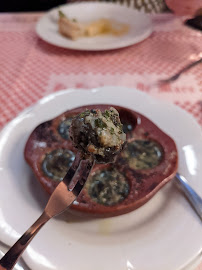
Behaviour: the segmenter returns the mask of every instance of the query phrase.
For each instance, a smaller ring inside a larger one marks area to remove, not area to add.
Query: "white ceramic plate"
[[[151,21],[149,17],[145,14],[134,9],[123,6],[119,4],[109,3],[104,3],[88,2],[84,3],[76,3],[72,4],[64,5],[59,8],[72,19],[74,18],[81,22],[88,22],[102,18],[113,19],[121,23],[125,23],[129,25],[129,32],[121,36],[104,35],[88,38],[81,38],[75,41],[73,41],[67,38],[62,36],[58,31],[57,21],[58,15],[58,8],[56,8],[47,13],[41,18],[37,24],[36,29],[37,34],[44,40],[47,42],[60,47],[78,50],[92,50],[90,51],[115,49],[125,47],[139,42],[143,40],[149,36],[152,32],[151,25]]]
[[[61,270],[69,269],[74,270],[109,270],[113,269],[120,270],[173,270],[180,269],[199,256],[202,249],[202,228],[200,220],[184,197],[178,191],[174,183],[170,182],[162,189],[146,204],[140,208],[128,214],[112,218],[88,220],[74,218],[66,214],[50,221],[38,234],[23,255],[25,261],[32,270],[56,269]],[[201,129],[190,115],[176,106],[158,101],[139,91],[122,87],[105,87],[91,90],[71,90],[59,92],[46,97],[41,100],[33,107],[26,110],[6,126],[0,135],[0,179],[1,183],[0,196],[0,240],[10,245],[39,217],[46,202],[47,196],[25,162],[23,156],[24,147],[27,139],[32,130],[40,123],[52,118],[66,110],[86,104],[111,103],[134,109],[147,116],[162,129],[175,139],[179,152],[179,170],[189,181],[192,186],[202,196],[202,136]]]

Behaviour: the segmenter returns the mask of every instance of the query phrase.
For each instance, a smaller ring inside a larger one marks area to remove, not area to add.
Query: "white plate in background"
[[[113,3],[93,2],[81,2],[79,3],[67,4],[60,7],[61,10],[71,19],[75,18],[80,22],[91,22],[91,21],[103,18],[115,20],[120,23],[129,24],[129,31],[125,34],[120,36],[106,35],[102,35],[94,37],[86,37],[80,38],[74,41],[63,36],[58,32],[58,27],[57,23],[58,15],[58,9],[60,8],[55,8],[47,13],[41,17],[36,26],[36,31],[39,36],[44,40],[49,43],[60,47],[78,50],[86,50],[95,51],[115,49],[122,48],[127,46],[132,45],[144,40],[151,34],[152,30],[152,25],[149,16],[144,13],[128,7],[118,4]]]
[[[65,214],[48,222],[33,240],[23,255],[24,260],[32,270],[49,270],[53,269],[62,270],[70,269],[75,270],[109,270],[113,269],[120,270],[180,270],[199,256],[202,249],[202,228],[200,220],[184,197],[180,193],[173,182],[169,182],[166,186],[161,189],[150,201],[135,211],[121,216],[104,219],[77,219]],[[34,106],[26,110],[7,125],[0,134],[0,179],[1,183],[0,196],[0,240],[8,245],[12,245],[30,226],[40,215],[47,201],[47,196],[25,162],[23,156],[24,146],[29,135],[38,124],[54,117],[66,110],[82,105],[104,103],[120,105],[133,109],[148,117],[175,140],[179,153],[179,172],[187,178],[191,186],[202,196],[202,136],[201,129],[191,115],[174,105],[157,100],[139,91],[122,87],[105,87],[89,90],[78,90],[72,89],[55,93],[42,99]]]

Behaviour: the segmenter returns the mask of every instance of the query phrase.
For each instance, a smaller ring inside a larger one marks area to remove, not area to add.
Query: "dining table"
[[[202,64],[200,63],[185,72],[176,80],[160,84],[160,80],[166,79],[175,74],[187,65],[202,58],[202,31],[191,28],[184,24],[186,17],[177,16],[172,13],[150,14],[153,30],[150,36],[144,40],[136,44],[122,48],[102,51],[84,51],[64,48],[47,43],[36,34],[36,25],[39,19],[43,16],[45,12],[26,12],[24,13],[0,13],[0,20],[0,128],[2,129],[21,112],[34,104],[42,98],[50,94],[66,89],[79,89],[83,91],[103,86],[121,86],[139,90],[163,102],[172,103],[189,113],[194,121],[202,127]],[[8,248],[0,238],[0,249],[3,253]],[[194,270],[202,270],[202,261],[195,266]],[[21,261],[21,269],[29,269]]]

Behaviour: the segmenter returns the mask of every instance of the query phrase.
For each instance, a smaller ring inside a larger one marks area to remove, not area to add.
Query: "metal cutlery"
[[[193,67],[201,63],[202,63],[202,58],[200,58],[200,59],[191,63],[187,65],[174,75],[169,78],[160,80],[157,82],[160,84],[164,84],[172,82],[176,80],[184,73]]]
[[[175,180],[176,178],[176,182],[179,187],[183,192],[190,202],[196,212],[202,221],[202,199],[191,187],[188,183],[186,179],[181,175],[178,173],[176,173]]]
[[[82,159],[79,153],[75,156],[75,160],[62,181],[61,181],[52,194],[42,214],[36,221],[22,236],[9,250],[3,257],[0,261],[0,270],[9,270],[13,269],[13,268],[25,249],[34,237],[47,221],[48,221],[53,217],[58,215],[67,209],[74,201],[77,197],[81,191],[84,185],[93,166],[94,162],[92,159],[92,161],[87,159],[85,160]]]

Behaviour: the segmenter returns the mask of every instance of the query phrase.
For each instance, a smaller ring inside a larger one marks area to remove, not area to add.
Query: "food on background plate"
[[[75,19],[70,19],[60,10],[59,9],[58,29],[60,34],[73,40],[75,40],[81,37],[92,37],[103,34],[111,34],[117,36],[119,36],[127,33],[129,29],[129,26],[125,24],[112,20],[103,18],[87,23],[83,23],[79,22]]]
[[[74,146],[86,157],[95,159],[99,163],[104,163],[113,162],[117,156],[117,155],[123,148],[124,143],[126,140],[126,135],[123,131],[123,126],[120,120],[118,111],[112,107],[106,110],[102,113],[99,109],[86,110],[74,117],[71,123],[70,130],[70,138],[72,141]]]
[[[101,217],[115,216],[129,212],[139,207],[144,204],[164,185],[173,178],[177,170],[178,162],[178,156],[175,142],[146,117],[132,110],[118,106],[110,105],[90,105],[73,109],[65,112],[52,120],[42,123],[33,131],[28,140],[25,149],[25,158],[39,181],[47,192],[51,194],[60,181],[62,180],[67,170],[71,165],[77,151],[72,143],[70,139],[71,132],[70,127],[73,118],[86,110],[90,111],[97,107],[102,113],[102,117],[105,117],[104,113],[108,108],[113,107],[118,111],[123,126],[123,130],[126,134],[127,142],[123,150],[119,153],[115,163],[103,164],[96,164],[92,170],[84,188],[78,198],[70,208],[69,211],[83,215]]]

